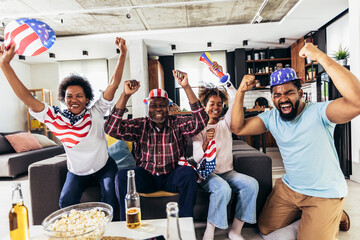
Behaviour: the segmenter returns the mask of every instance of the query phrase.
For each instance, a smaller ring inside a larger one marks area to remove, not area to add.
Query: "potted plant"
[[[315,79],[316,77],[316,69],[317,71],[316,67],[311,67],[307,69],[308,78],[307,81],[311,81]]]
[[[334,58],[342,65],[346,65],[347,63],[347,58],[348,58],[350,54],[348,49],[345,47],[346,48],[342,48],[341,43],[338,50],[338,52],[337,50],[334,54]]]

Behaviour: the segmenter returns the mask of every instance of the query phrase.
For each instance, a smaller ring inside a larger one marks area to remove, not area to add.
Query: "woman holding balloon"
[[[99,182],[101,189],[101,201],[112,205],[114,212],[118,212],[118,206],[115,193],[114,178],[117,171],[117,166],[114,160],[108,155],[107,144],[104,131],[104,115],[111,106],[114,95],[121,81],[127,50],[125,40],[121,38],[116,38],[115,44],[120,50],[120,55],[115,70],[107,87],[102,93],[99,99],[90,107],[88,107],[94,97],[90,83],[84,77],[77,75],[71,75],[65,78],[60,84],[58,97],[60,101],[66,105],[66,109],[62,111],[57,106],[50,106],[34,98],[30,92],[19,79],[10,64],[15,55],[15,52],[21,48],[16,48],[16,43],[11,43],[7,48],[3,43],[0,47],[0,67],[14,92],[17,96],[29,109],[30,114],[38,120],[46,125],[50,130],[63,144],[67,157],[67,163],[68,171],[65,183],[61,192],[59,203],[61,208],[79,203],[83,192],[89,184],[94,179]]]

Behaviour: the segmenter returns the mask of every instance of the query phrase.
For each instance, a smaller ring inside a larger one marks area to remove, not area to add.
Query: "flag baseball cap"
[[[270,77],[270,85],[273,86],[280,85],[286,83],[290,81],[299,79],[297,76],[295,71],[291,68],[282,68],[272,73]]]
[[[168,97],[168,95],[166,91],[162,89],[154,89],[150,91],[148,98],[147,98],[142,101],[146,104],[148,104],[149,100],[152,98],[158,97],[162,97],[167,99],[169,100],[169,105],[172,105],[173,103],[173,101],[169,98]]]

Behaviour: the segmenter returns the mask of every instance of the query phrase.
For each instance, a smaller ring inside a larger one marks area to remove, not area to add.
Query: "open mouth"
[[[283,103],[285,104],[281,104],[280,107],[281,111],[285,114],[287,114],[291,113],[292,109],[292,104],[288,103]]]
[[[75,104],[74,104],[69,107],[72,109],[76,109],[81,105]]]

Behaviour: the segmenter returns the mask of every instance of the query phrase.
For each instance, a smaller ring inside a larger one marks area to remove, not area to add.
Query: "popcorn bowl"
[[[42,225],[44,234],[51,240],[98,240],[103,236],[107,223],[111,221],[113,216],[113,208],[109,204],[98,202],[89,202],[87,203],[82,203],[74,205],[58,210],[51,214],[43,220]]]

